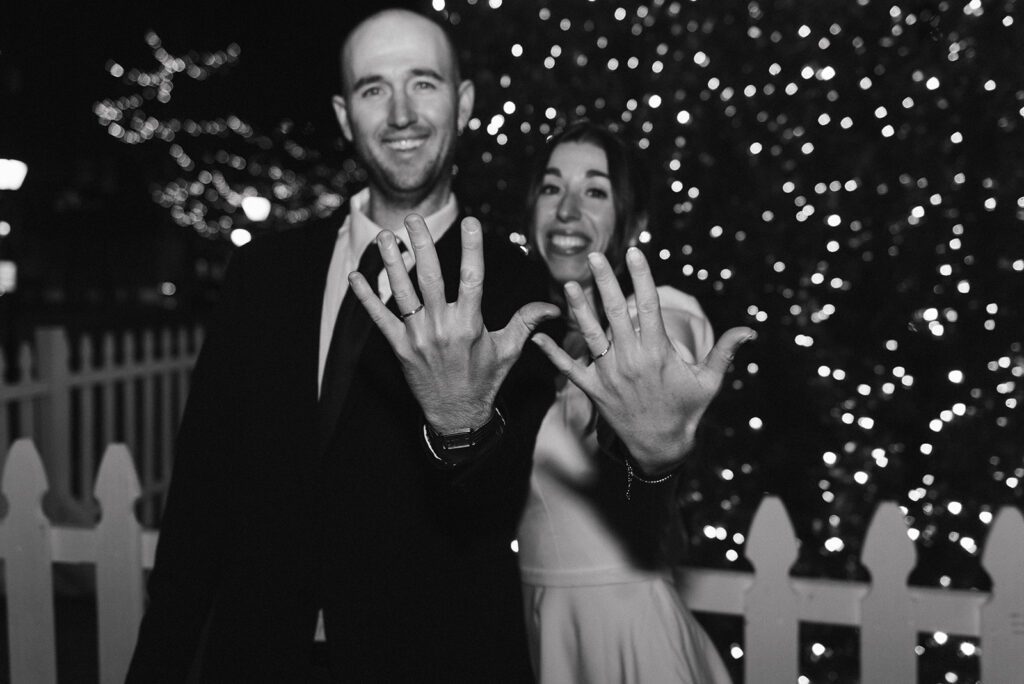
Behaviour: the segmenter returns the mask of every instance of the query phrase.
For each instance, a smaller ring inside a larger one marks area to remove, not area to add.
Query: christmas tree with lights
[[[760,330],[759,341],[743,353],[723,402],[731,408],[722,424],[734,448],[716,456],[717,493],[777,491],[807,519],[806,540],[833,558],[855,548],[878,499],[904,502],[925,546],[950,514],[969,541],[950,539],[964,552],[976,556],[987,509],[1020,500],[1022,360],[1017,292],[1024,277],[1024,188],[1021,80],[1024,72],[1014,55],[1024,35],[1008,4],[931,5],[906,9],[878,3],[796,3],[649,2],[617,7],[603,3],[458,0],[431,6],[450,24],[477,86],[477,108],[462,147],[460,185],[477,210],[515,233],[523,223],[521,204],[524,175],[546,134],[581,116],[612,125],[643,152],[649,162],[653,197],[651,231],[641,236],[661,278],[698,295],[721,329],[743,322]],[[725,520],[736,504],[718,506],[701,486],[705,513]],[[857,572],[844,564],[833,569],[842,576]]]

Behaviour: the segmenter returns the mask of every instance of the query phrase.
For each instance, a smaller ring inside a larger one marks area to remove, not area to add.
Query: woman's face
[[[588,266],[587,255],[592,252],[604,252],[612,237],[615,225],[615,210],[606,154],[600,147],[588,142],[566,142],[558,145],[551,153],[533,212],[534,237],[537,248],[555,281],[561,283],[574,281],[584,284],[591,282],[592,276]]]

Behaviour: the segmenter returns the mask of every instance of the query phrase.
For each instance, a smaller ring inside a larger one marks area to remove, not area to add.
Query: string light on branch
[[[347,159],[339,169],[328,166],[315,135],[308,135],[308,141],[297,135],[303,132],[292,121],[283,121],[269,130],[261,131],[243,117],[233,113],[207,119],[162,115],[180,90],[177,79],[186,78],[201,84],[228,77],[243,53],[237,43],[212,52],[173,55],[163,45],[159,35],[151,31],[144,36],[155,65],[147,68],[128,67],[114,60],[107,61],[106,72],[125,93],[97,101],[92,108],[98,124],[120,143],[163,149],[177,171],[171,179],[154,183],[151,193],[154,202],[167,210],[171,220],[204,236],[242,244],[258,232],[298,224],[316,216],[326,216],[339,209],[351,186],[364,179],[364,172]],[[256,186],[267,200],[258,214],[252,213],[252,202],[244,201]]]

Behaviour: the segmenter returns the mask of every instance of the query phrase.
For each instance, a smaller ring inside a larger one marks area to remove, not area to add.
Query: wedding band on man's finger
[[[594,362],[599,359],[606,355],[610,350],[613,343],[609,340],[606,346],[600,353],[591,356],[591,362]]]
[[[417,313],[425,307],[421,302],[416,308],[411,311],[406,313],[400,314],[400,318],[403,322]]]

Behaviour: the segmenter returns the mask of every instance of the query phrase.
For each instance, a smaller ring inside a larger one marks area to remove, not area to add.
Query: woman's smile
[[[547,253],[551,256],[559,256],[572,257],[588,252],[593,241],[591,237],[575,231],[560,229],[553,229],[545,235],[548,246]]]

